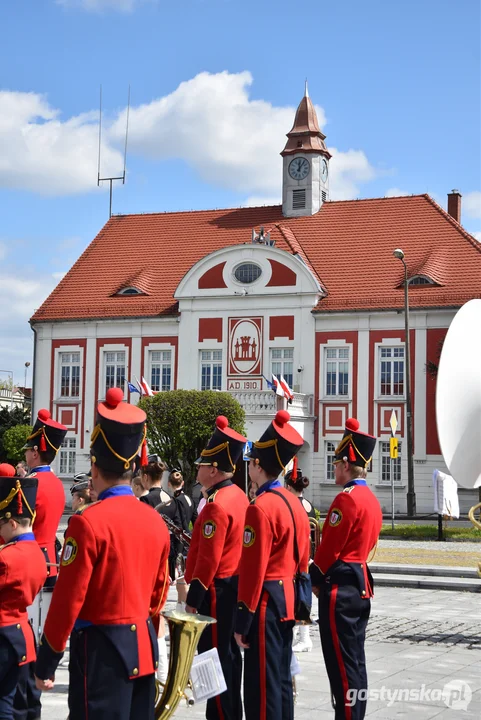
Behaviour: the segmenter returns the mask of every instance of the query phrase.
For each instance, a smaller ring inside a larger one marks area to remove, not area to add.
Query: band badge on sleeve
[[[202,527],[202,533],[205,538],[209,539],[213,537],[215,533],[216,529],[216,523],[211,520],[205,521]]]
[[[333,509],[330,514],[329,519],[329,524],[334,527],[339,525],[341,523],[342,519],[342,512],[338,509]]]
[[[250,526],[246,526],[244,529],[243,539],[243,543],[244,547],[249,547],[253,545],[255,541],[255,533],[254,529]]]
[[[62,554],[61,565],[64,566],[70,565],[76,558],[78,551],[78,545],[75,539],[70,537],[65,540]]]

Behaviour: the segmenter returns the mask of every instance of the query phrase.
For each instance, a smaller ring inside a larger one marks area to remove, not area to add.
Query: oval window
[[[253,263],[244,263],[237,266],[234,271],[234,276],[237,281],[243,284],[250,284],[254,282],[261,276],[262,272],[261,268],[257,265]]]

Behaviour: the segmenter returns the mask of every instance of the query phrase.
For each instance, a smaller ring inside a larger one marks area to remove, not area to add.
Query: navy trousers
[[[70,639],[69,686],[69,720],[154,720],[155,682],[155,674],[129,679],[125,666],[113,644],[96,628],[92,626],[80,631],[73,631]]]
[[[370,613],[370,599],[362,599],[358,586],[353,584],[335,585],[326,583],[321,590],[319,601],[319,620],[321,643],[326,667],[335,704],[335,720],[361,720],[365,717],[367,694],[367,677],[364,646],[366,629]]]
[[[225,692],[207,701],[206,708],[206,720],[242,720],[241,680],[242,672],[242,659],[240,650],[234,638],[234,625],[237,602],[237,577],[224,579],[215,579],[214,583],[205,594],[199,613],[215,618],[217,622],[205,628],[200,638],[198,647],[200,654],[216,646],[227,687]]]
[[[14,718],[13,703],[17,686],[21,672],[21,668],[18,664],[18,658],[17,654],[8,640],[0,635],[0,720],[11,720]]]
[[[264,590],[247,638],[250,647],[244,651],[244,707],[246,720],[293,720],[294,713],[292,679],[290,669],[292,653],[292,637],[293,621],[281,621],[277,608],[268,593]]]

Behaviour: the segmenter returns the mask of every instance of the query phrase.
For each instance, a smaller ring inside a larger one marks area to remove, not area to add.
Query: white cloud
[[[249,71],[233,74],[226,72],[214,74],[204,72],[181,84],[171,94],[130,109],[129,155],[140,155],[158,161],[176,158],[194,168],[203,181],[253,197],[273,199],[281,196],[282,160],[279,154],[286,142],[286,135],[293,123],[295,107],[277,107],[266,101],[251,99],[249,95],[252,77]],[[0,93],[0,186],[33,191],[46,195],[63,195],[90,191],[96,188],[98,145],[97,111],[90,111],[63,121],[59,110],[50,106],[47,100],[39,94],[4,91]],[[360,196],[360,185],[373,179],[377,173],[361,150],[351,149],[346,152],[331,147],[330,195],[332,199],[347,199]],[[102,176],[122,172],[126,109],[111,120],[106,116],[102,131]],[[316,107],[321,128],[326,124],[324,109]]]
[[[138,6],[146,2],[154,2],[157,0],[56,0],[57,4],[69,8],[79,8],[93,12],[101,12],[111,10],[118,11],[126,13],[131,12]]]
[[[467,215],[472,218],[481,218],[481,191],[473,191],[464,195],[462,201],[462,208]]]
[[[253,81],[251,74],[246,71],[234,74],[225,71],[215,74],[203,72],[183,83],[169,95],[132,109],[130,114],[129,147],[131,152],[159,160],[176,157],[194,167],[204,181],[236,191],[250,194],[248,203],[253,196],[270,200],[281,196],[282,160],[279,154],[286,142],[286,132],[292,127],[296,107],[277,107],[263,100],[254,100],[249,97],[249,89]],[[361,150],[340,151],[334,148],[331,164],[331,198],[336,199],[355,197],[359,194],[359,184],[374,179],[375,171]],[[125,126],[125,110],[111,127],[111,136],[120,144]],[[316,106],[320,126],[324,126],[326,121],[324,110]]]
[[[14,371],[14,381],[19,384],[24,384],[24,365],[26,361],[32,362],[33,344],[33,334],[28,322],[35,309],[39,307],[59,281],[52,276],[46,276],[39,279],[33,268],[22,266],[6,266],[1,268],[0,277],[0,333],[1,337],[9,340],[2,342],[0,349],[0,367]],[[29,276],[36,278],[30,281]]]
[[[477,231],[472,233],[471,233],[480,243],[481,241],[481,231]]]
[[[411,192],[394,187],[389,189],[385,192],[384,197],[389,198],[403,196],[407,196],[412,194]]]
[[[0,241],[0,261],[2,261],[6,256],[8,251],[8,247],[7,246],[4,242]]]
[[[94,112],[86,113],[61,121],[59,110],[52,108],[43,96],[33,93],[0,91],[0,186],[37,192],[44,195],[64,195],[92,190],[96,187],[98,152],[98,114]],[[122,153],[105,142],[102,149],[102,172],[116,172],[123,167]]]
[[[280,205],[282,202],[281,192],[278,196],[265,196],[257,195],[249,196],[242,204],[243,206],[248,207],[254,207],[267,206]]]

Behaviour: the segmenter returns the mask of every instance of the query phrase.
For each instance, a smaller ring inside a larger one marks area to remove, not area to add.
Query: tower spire
[[[305,92],[304,96],[305,98],[309,98],[308,85],[308,81],[306,76],[305,83]]]

